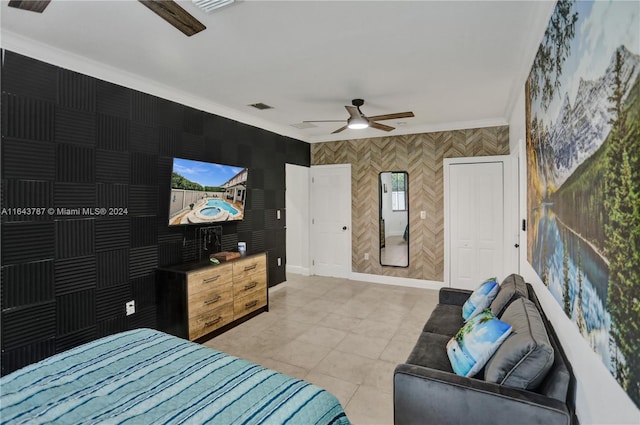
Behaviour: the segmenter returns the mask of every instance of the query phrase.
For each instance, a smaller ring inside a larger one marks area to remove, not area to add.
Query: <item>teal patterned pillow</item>
[[[489,307],[491,303],[497,295],[499,289],[499,285],[496,278],[494,277],[486,280],[471,294],[469,298],[464,304],[462,310],[462,316],[465,322],[474,316]]]
[[[486,309],[469,320],[446,345],[447,354],[451,363],[453,371],[457,374],[468,377],[473,376],[480,371],[506,338],[508,337],[512,330],[511,325],[501,321],[494,316],[490,309]]]

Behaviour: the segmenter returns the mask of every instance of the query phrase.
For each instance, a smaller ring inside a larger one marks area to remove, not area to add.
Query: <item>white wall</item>
[[[290,164],[285,164],[286,181],[285,185],[286,229],[286,272],[306,275],[310,275],[309,251],[310,229],[309,168],[307,167]]]
[[[587,342],[580,334],[575,324],[570,321],[527,260],[526,252],[527,242],[526,232],[520,231],[521,256],[520,271],[525,280],[531,283],[549,320],[552,324],[559,338],[577,379],[576,398],[576,413],[581,424],[640,424],[640,411],[610,374],[601,360],[592,350]],[[525,150],[525,97],[524,87],[511,113],[509,124],[510,128],[510,145],[512,154],[519,156],[520,214],[520,219],[526,219],[526,182],[527,176]]]

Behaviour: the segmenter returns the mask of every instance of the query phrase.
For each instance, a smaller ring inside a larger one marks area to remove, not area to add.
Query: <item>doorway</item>
[[[450,287],[473,289],[489,277],[501,279],[518,270],[519,245],[517,239],[517,213],[518,209],[517,182],[513,158],[506,156],[444,159],[445,232],[445,281]]]
[[[312,166],[310,171],[311,185],[311,262],[312,274],[346,278],[350,276],[352,263],[351,254],[352,250],[351,223],[351,164],[339,164],[337,165],[326,165]]]

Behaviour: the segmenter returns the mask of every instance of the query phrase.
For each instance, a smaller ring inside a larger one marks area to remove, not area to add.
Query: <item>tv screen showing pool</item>
[[[169,219],[169,226],[195,224],[206,224],[230,221],[242,220],[244,216],[244,210],[246,198],[246,185],[248,173],[247,168],[221,164],[174,158],[172,171]]]

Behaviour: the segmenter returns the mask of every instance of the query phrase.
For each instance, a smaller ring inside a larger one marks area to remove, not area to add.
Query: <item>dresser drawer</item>
[[[199,292],[209,290],[215,286],[222,285],[232,281],[232,264],[222,264],[217,266],[208,267],[200,271],[189,273],[187,280],[188,280],[188,286],[187,290],[190,295]]]
[[[226,283],[214,286],[214,287],[207,290],[188,294],[188,316],[191,318],[217,308],[233,301],[233,287],[231,282],[226,282]]]
[[[266,289],[266,276],[263,274],[255,274],[253,275],[248,275],[241,279],[235,279],[234,277],[233,287],[234,297],[241,297],[253,293],[262,291],[263,293]]]
[[[234,318],[233,303],[229,303],[216,309],[189,319],[189,339],[193,340],[225,325],[232,322]]]
[[[237,260],[232,263],[233,267],[233,276],[234,282],[245,278],[249,275],[256,274],[266,274],[266,259],[265,255],[259,255]]]
[[[256,292],[245,296],[240,297],[236,297],[234,301],[234,318],[236,319],[241,317],[266,305],[267,303],[267,294],[265,290],[260,292]]]

